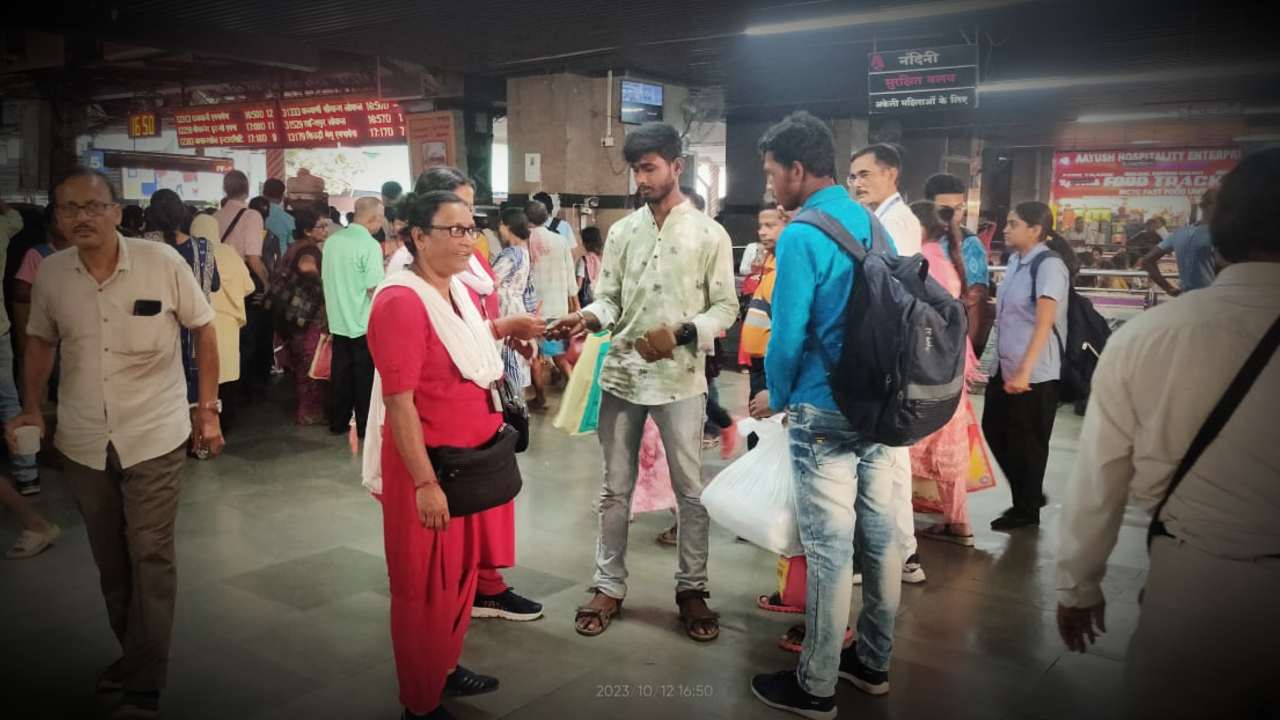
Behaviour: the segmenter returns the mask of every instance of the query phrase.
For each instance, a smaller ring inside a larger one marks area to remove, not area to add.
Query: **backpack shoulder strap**
[[[1062,257],[1056,252],[1051,249],[1039,254],[1030,261],[1029,269],[1031,280],[1031,297],[1033,306],[1038,298],[1037,288],[1038,272],[1043,262],[1050,258],[1057,258],[1062,261]]]
[[[557,217],[553,217],[548,227],[552,232],[558,233],[558,229],[561,223],[561,219]]]
[[[1148,550],[1154,536],[1168,534],[1159,516],[1173,493],[1205,450],[1218,436],[1280,345],[1280,318],[1276,319],[1236,375],[1197,433],[1170,480],[1163,497],[1153,512],[1147,538]]]
[[[866,257],[869,252],[862,244],[856,240],[844,225],[831,215],[817,208],[811,208],[801,211],[790,222],[807,224],[817,228],[838,244],[860,264]],[[873,223],[877,222],[874,216],[870,216]],[[875,224],[873,224],[873,241]]]
[[[1040,267],[1043,262],[1051,258],[1063,259],[1058,253],[1052,250],[1047,250],[1034,257],[1030,263],[1029,269],[1031,280],[1031,298],[1032,306],[1035,307],[1038,301],[1037,280]],[[1053,333],[1059,349],[1060,359],[1065,360],[1066,351],[1065,342],[1059,333],[1056,321],[1053,326]]]
[[[237,225],[241,218],[249,208],[241,208],[235,216],[227,228],[223,233],[220,241],[225,242],[226,240]]]
[[[867,212],[868,219],[870,223],[871,231],[871,247],[872,251],[879,252],[889,255],[890,254],[888,241],[889,233],[877,216],[871,212]]]

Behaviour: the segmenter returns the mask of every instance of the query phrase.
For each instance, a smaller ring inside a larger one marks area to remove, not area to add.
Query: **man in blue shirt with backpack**
[[[835,718],[835,685],[840,677],[871,694],[887,694],[893,630],[899,601],[903,560],[895,534],[893,490],[894,452],[854,430],[838,405],[828,379],[828,369],[842,353],[846,329],[846,315],[856,270],[854,258],[820,228],[802,222],[789,224],[778,241],[772,329],[766,357],[767,390],[752,401],[752,416],[762,417],[784,410],[788,413],[798,526],[808,562],[805,641],[797,670],[756,676],[751,683],[754,695],[769,706],[811,718]],[[836,220],[857,241],[871,248],[872,218],[834,180],[835,150],[830,129],[810,113],[796,112],[771,128],[760,141],[766,175],[779,202],[787,211],[819,209]],[[863,608],[857,624],[857,644],[841,651],[852,594],[855,507],[858,552],[863,576]]]

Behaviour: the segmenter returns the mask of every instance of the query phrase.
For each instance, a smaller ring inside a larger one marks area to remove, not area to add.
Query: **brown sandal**
[[[620,617],[622,611],[623,599],[614,599],[614,605],[612,609],[581,606],[577,608],[575,619],[575,629],[578,634],[589,637],[595,637],[604,633],[615,618]],[[593,631],[584,629],[581,621],[595,619],[599,624],[599,628]],[[604,595],[602,592],[597,595]]]
[[[680,618],[688,637],[697,642],[709,642],[718,638],[720,632],[719,621],[719,613],[712,611],[706,604],[704,600],[710,596],[708,592],[696,590],[687,590],[676,593],[676,601],[679,608]],[[699,634],[699,630],[706,634]]]

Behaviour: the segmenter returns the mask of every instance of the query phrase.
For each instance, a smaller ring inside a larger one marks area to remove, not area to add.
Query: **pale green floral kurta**
[[[613,330],[613,340],[601,372],[600,385],[605,391],[638,405],[663,405],[706,393],[705,355],[713,350],[713,340],[736,320],[738,310],[730,240],[724,228],[687,201],[671,211],[660,231],[647,205],[611,226],[606,243],[594,303],[584,309]],[[648,330],[664,324],[673,328],[690,321],[698,328],[698,344],[676,347],[673,359],[648,363],[634,350],[634,342]]]

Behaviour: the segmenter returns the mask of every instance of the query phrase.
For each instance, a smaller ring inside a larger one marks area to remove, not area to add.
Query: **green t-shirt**
[[[351,338],[359,338],[366,334],[371,304],[371,290],[377,287],[384,277],[382,248],[364,226],[354,223],[329,236],[323,245],[322,279],[330,334]]]

